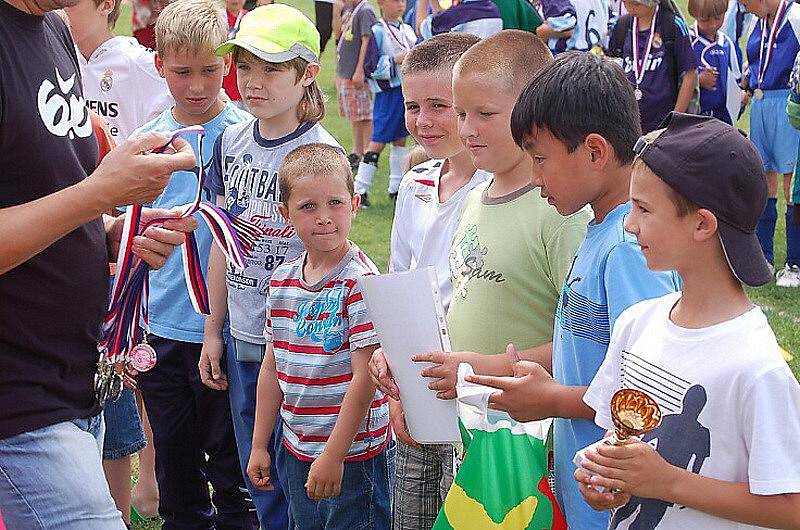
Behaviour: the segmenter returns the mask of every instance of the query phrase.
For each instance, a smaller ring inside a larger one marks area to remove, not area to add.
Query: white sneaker
[[[775,274],[775,267],[772,263],[768,262],[767,261],[768,268],[770,272],[770,275],[774,276]]]
[[[782,287],[791,287],[796,288],[800,287],[800,266],[787,264],[783,269],[777,272],[776,277],[776,285]]]

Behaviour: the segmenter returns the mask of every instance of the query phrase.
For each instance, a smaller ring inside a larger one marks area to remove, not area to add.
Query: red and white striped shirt
[[[360,276],[377,274],[376,265],[352,242],[351,249],[338,265],[316,284],[305,283],[302,272],[306,254],[277,268],[270,279],[270,308],[265,330],[266,340],[273,345],[279,384],[284,395],[280,411],[284,424],[284,445],[301,460],[311,461],[321,454],[337,420],[342,403],[352,377],[351,352],[379,342],[357,282]],[[389,439],[388,400],[382,392],[376,391],[370,408],[359,429],[345,461],[367,460],[383,450]]]

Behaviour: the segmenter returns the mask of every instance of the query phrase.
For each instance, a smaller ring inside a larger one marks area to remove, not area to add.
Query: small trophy
[[[612,396],[610,405],[612,421],[615,427],[615,432],[608,437],[592,444],[578,451],[572,461],[577,467],[581,467],[587,451],[594,450],[599,444],[619,445],[630,438],[636,436],[641,436],[655,429],[661,424],[662,416],[659,406],[654,399],[644,392],[633,389],[621,389]],[[594,486],[597,491],[602,492],[606,490],[599,486]]]
[[[623,389],[616,392],[612,397],[610,406],[612,420],[615,427],[615,433],[603,441],[611,445],[618,445],[633,436],[641,436],[657,428],[661,423],[662,416],[658,404],[647,394],[641,391],[633,389]]]

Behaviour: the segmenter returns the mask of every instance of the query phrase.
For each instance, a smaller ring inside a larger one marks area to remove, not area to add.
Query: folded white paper
[[[434,351],[451,351],[445,316],[438,294],[438,284],[435,269],[431,266],[405,272],[360,278],[359,283],[372,321],[377,331],[390,368],[398,386],[407,424],[412,437],[420,443],[444,443],[460,441],[456,400],[441,400],[436,397],[436,393],[428,388],[430,380],[422,377],[421,372],[428,364],[411,362],[412,355]]]

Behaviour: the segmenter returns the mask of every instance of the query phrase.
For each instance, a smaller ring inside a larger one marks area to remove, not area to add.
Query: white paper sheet
[[[444,313],[439,299],[436,274],[432,266],[405,272],[360,278],[359,283],[373,323],[377,331],[390,368],[399,388],[407,425],[411,436],[420,443],[443,443],[460,441],[456,400],[438,400],[435,392],[426,387],[431,380],[421,377],[421,371],[428,365],[411,361],[411,355],[433,351],[451,351]]]

